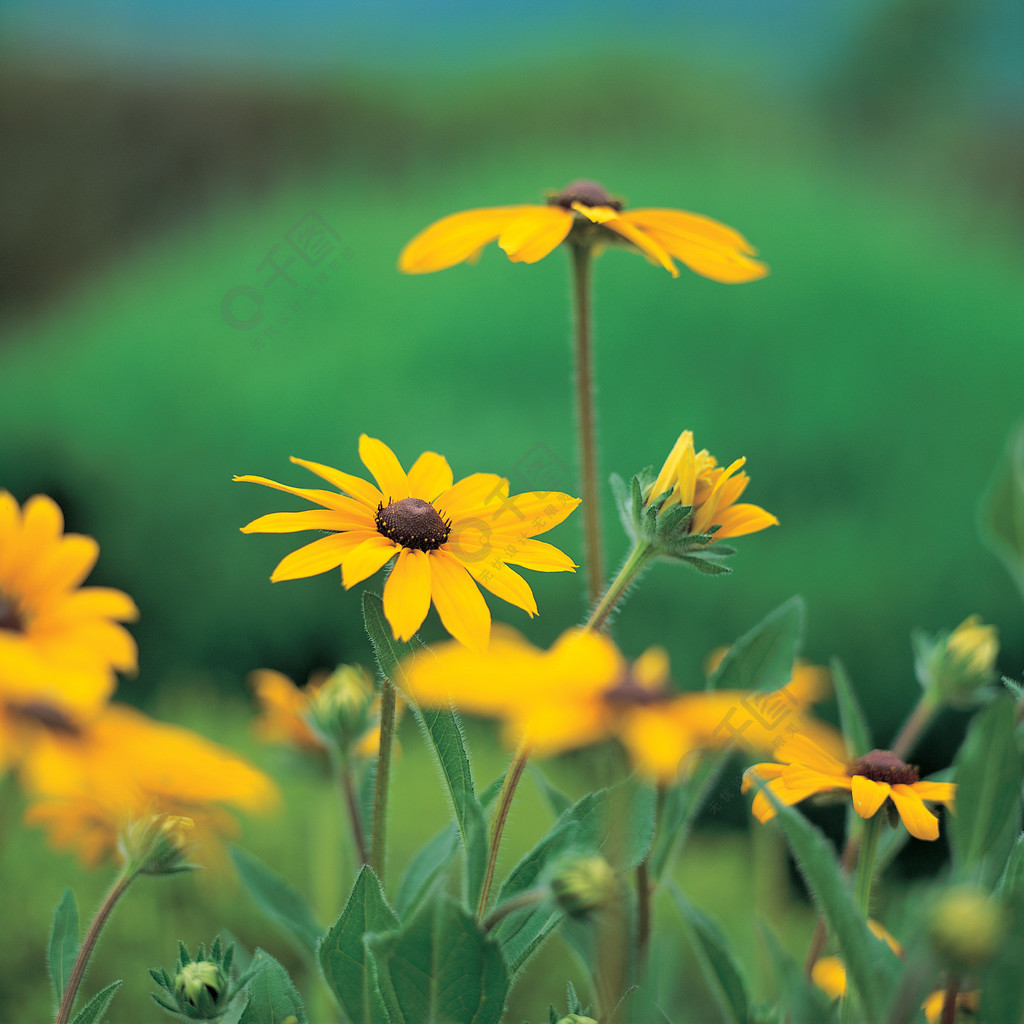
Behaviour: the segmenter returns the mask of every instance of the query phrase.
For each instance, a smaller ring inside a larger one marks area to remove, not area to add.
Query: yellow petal
[[[358,501],[375,509],[380,502],[382,497],[379,491],[371,484],[363,479],[325,465],[291,456],[290,461],[307,469],[323,478]]]
[[[461,643],[474,650],[484,650],[488,645],[491,619],[489,609],[474,581],[464,566],[448,552],[440,549],[429,553],[431,572],[431,596],[443,624],[450,634]]]
[[[660,265],[670,272],[673,277],[678,277],[679,272],[665,248],[651,235],[639,228],[624,215],[604,221],[605,226],[631,242],[652,262]]]
[[[421,626],[429,610],[431,595],[431,574],[427,552],[406,548],[400,552],[385,585],[383,596],[384,613],[396,637],[401,642],[409,640]]]
[[[924,800],[939,802],[952,806],[956,792],[956,784],[945,782],[935,782],[923,780],[909,786],[917,796]]]
[[[273,488],[285,492],[331,509],[342,511],[351,510],[354,503],[352,498],[337,493],[319,489],[307,489],[291,487],[263,477],[251,475],[242,475],[231,478],[236,482],[250,482]],[[378,496],[375,501],[367,503],[375,510],[380,499],[379,492],[369,484],[359,481],[365,487]],[[309,468],[315,465],[292,457],[292,461]],[[320,467],[326,471],[328,467]]]
[[[823,957],[814,964],[811,975],[813,982],[829,996],[834,999],[844,996],[846,989],[846,969],[839,957]]]
[[[531,617],[536,615],[538,611],[534,595],[528,583],[520,575],[496,558],[490,558],[485,561],[460,560],[476,582],[500,598],[526,611]]]
[[[280,561],[271,576],[272,582],[310,577],[338,567],[351,550],[366,540],[366,534],[361,531],[352,531],[320,538],[292,552]]]
[[[853,775],[851,782],[851,790],[854,809],[863,818],[870,818],[877,812],[890,794],[890,786],[886,783],[878,782],[859,775]]]
[[[683,262],[695,273],[723,283],[739,283],[756,280],[768,275],[767,265],[750,258],[757,253],[742,235],[725,225],[710,218],[684,211],[665,209],[635,209],[623,213],[621,217],[646,234],[649,239]]]
[[[537,208],[526,205],[468,210],[445,217],[431,225],[412,239],[400,254],[398,266],[402,272],[411,274],[433,272],[453,266],[471,257],[485,245],[498,238],[508,224],[515,221],[523,212]]]
[[[409,487],[412,496],[431,502],[453,485],[453,473],[446,459],[435,452],[423,452],[411,467],[408,475]]]
[[[778,518],[755,505],[749,504],[738,504],[725,509],[716,516],[716,522],[720,524],[720,529],[715,532],[714,536],[716,540],[732,537],[738,537],[762,530],[774,525],[778,525]]]
[[[544,572],[569,571],[574,573],[576,565],[569,557],[551,544],[531,539],[523,539],[514,542],[499,552],[500,558],[506,563]]]
[[[365,506],[358,504],[359,514],[350,514],[331,509],[316,509],[297,512],[272,513],[262,516],[241,528],[243,533],[285,533],[309,530],[324,530],[334,532],[354,530],[375,530],[375,522]]]
[[[687,458],[691,467],[693,463],[693,432],[685,429],[680,435],[660,471],[655,481],[646,496],[647,500],[652,500],[667,492],[672,491],[677,483],[681,466]]]
[[[899,813],[900,817],[910,834],[922,840],[933,841],[939,837],[938,818],[928,810],[911,785],[893,785],[889,794]]]
[[[642,774],[664,783],[672,781],[679,773],[682,760],[694,750],[693,738],[685,728],[681,728],[682,723],[664,707],[639,707],[630,711],[619,724],[618,729],[623,743],[629,752],[632,760]]]
[[[343,586],[348,589],[374,574],[402,549],[394,541],[377,533],[373,533],[363,539],[361,543],[347,552],[341,564]]]
[[[776,755],[781,762],[797,762],[814,769],[826,775],[846,776],[846,768],[843,763],[823,750],[806,737],[799,734],[794,734],[786,737],[776,750]]]
[[[410,497],[411,495],[408,477],[391,449],[381,441],[362,434],[359,440],[359,451],[360,459],[373,476],[384,498],[385,505]]]
[[[436,506],[443,514],[452,520],[453,526],[461,519],[489,519],[495,514],[504,502],[508,501],[508,480],[495,474],[475,473],[459,481],[438,496]]]
[[[580,503],[580,499],[561,492],[525,492],[504,498],[500,508],[496,508],[490,523],[496,534],[520,537],[530,537],[554,528],[566,519]]]
[[[573,217],[569,211],[555,205],[524,207],[519,216],[509,221],[503,229],[498,240],[499,246],[513,262],[534,263],[546,256],[564,240],[572,227]]]

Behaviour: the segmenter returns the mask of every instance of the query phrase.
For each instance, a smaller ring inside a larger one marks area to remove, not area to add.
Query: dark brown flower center
[[[407,498],[387,505],[379,504],[376,515],[376,527],[382,535],[405,547],[426,551],[436,550],[447,541],[451,530],[451,522],[444,520],[432,504],[418,498]]]
[[[607,703],[623,708],[634,706],[647,706],[664,702],[669,699],[670,695],[668,691],[661,687],[654,689],[643,686],[633,675],[628,668],[612,687],[604,691],[602,696]]]
[[[851,776],[859,775],[877,782],[883,782],[892,785],[911,785],[919,781],[919,772],[916,766],[908,765],[889,751],[876,749],[864,755],[851,765],[849,771]]]
[[[622,201],[611,198],[602,185],[595,182],[586,180],[577,180],[568,185],[562,192],[549,197],[548,204],[561,206],[566,209],[571,209],[573,203],[578,202],[588,207],[608,206],[615,210],[622,210]]]
[[[78,725],[61,709],[44,701],[10,702],[6,705],[8,713],[13,717],[36,723],[53,732],[72,736],[79,735],[81,731]]]
[[[24,632],[24,622],[18,612],[17,606],[11,601],[7,599],[0,592],[0,628],[17,632]]]

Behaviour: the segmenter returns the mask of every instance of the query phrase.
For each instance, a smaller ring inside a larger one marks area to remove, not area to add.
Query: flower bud
[[[613,869],[603,857],[595,855],[567,861],[556,873],[550,883],[556,902],[565,913],[573,917],[583,917],[591,912],[606,907],[618,897],[620,891],[618,878]]]
[[[594,1018],[573,1013],[561,1018],[556,1024],[599,1024]]]
[[[226,985],[225,977],[218,963],[206,960],[185,964],[176,975],[174,981],[174,991],[180,1003],[186,1003],[205,1017],[215,1010]]]
[[[952,970],[962,973],[970,972],[990,961],[998,951],[1006,930],[1006,922],[1003,908],[983,891],[971,885],[962,885],[947,890],[939,899],[931,913],[928,932],[931,944]]]
[[[374,695],[373,681],[362,667],[344,665],[338,667],[318,689],[312,699],[310,711],[316,729],[331,741],[347,746],[360,737],[367,729],[370,709]]]
[[[152,875],[171,874],[195,869],[196,865],[189,863],[186,858],[192,845],[191,835],[196,825],[190,817],[166,814],[156,814],[128,823],[119,837],[119,850],[126,864],[133,866],[140,873]]]
[[[179,943],[179,957],[173,973],[160,969],[150,969],[150,975],[163,991],[151,994],[159,1006],[176,1016],[189,1020],[217,1020],[225,1014],[238,995],[259,969],[254,967],[231,985],[230,980],[234,946],[224,946],[219,937],[213,940],[208,953],[203,943],[198,946],[195,957],[190,956],[183,943]]]
[[[995,664],[999,648],[997,628],[982,623],[979,616],[973,614],[949,634],[942,634],[929,638],[920,633],[914,636],[916,670],[920,682],[935,703],[962,706],[977,703],[979,692],[995,680]]]

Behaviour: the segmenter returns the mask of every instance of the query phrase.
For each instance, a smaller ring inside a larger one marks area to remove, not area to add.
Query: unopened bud
[[[917,633],[914,638],[917,675],[922,685],[935,702],[958,706],[976,703],[979,691],[995,680],[995,664],[999,648],[997,628],[982,623],[979,616],[971,615],[950,633],[929,637]]]
[[[211,961],[200,961],[185,964],[175,977],[174,984],[175,993],[182,1002],[186,1003],[204,1015],[214,1011],[225,988],[226,980],[222,971],[218,964]]]
[[[559,1019],[558,1024],[599,1024],[594,1018],[573,1013]]]
[[[1001,906],[984,892],[970,885],[962,885],[947,890],[939,899],[932,912],[929,924],[929,937],[934,948],[952,969],[962,973],[974,970],[990,961],[997,953],[1005,933],[1006,925],[1005,915]]]
[[[196,865],[191,864],[186,860],[192,844],[192,834],[196,825],[191,818],[176,815],[158,814],[131,822],[124,828],[119,838],[119,849],[126,864],[134,866],[140,873],[154,875],[171,874],[195,869]]]
[[[337,668],[317,690],[311,704],[311,713],[316,729],[333,742],[339,742],[345,747],[360,737],[368,727],[369,713],[374,694],[372,679],[362,667],[344,665]]]
[[[581,857],[567,862],[557,871],[550,883],[556,902],[566,914],[575,917],[584,916],[593,911],[606,907],[618,897],[620,891],[618,877],[605,859],[597,855],[588,857]]]

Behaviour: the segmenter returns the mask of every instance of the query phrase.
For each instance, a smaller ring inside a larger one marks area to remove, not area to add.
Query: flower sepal
[[[233,944],[224,947],[219,937],[213,940],[208,953],[201,942],[197,949],[195,957],[191,957],[183,943],[179,941],[179,957],[172,974],[163,968],[150,969],[150,975],[163,991],[159,993],[151,993],[157,1004],[174,1016],[187,1020],[217,1020],[225,1014],[234,1000],[260,968],[256,968],[244,973],[232,986],[230,978],[234,949]]]

